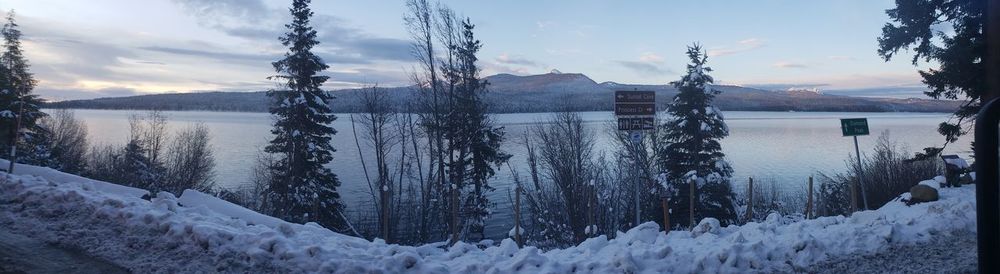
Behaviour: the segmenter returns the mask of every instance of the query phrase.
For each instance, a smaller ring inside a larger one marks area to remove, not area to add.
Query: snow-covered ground
[[[773,214],[765,222],[719,228],[717,221],[706,219],[692,231],[673,231],[665,236],[656,223],[646,223],[610,239],[600,235],[571,248],[543,251],[533,247],[518,248],[512,240],[504,240],[499,245],[482,248],[463,242],[444,249],[433,245],[403,246],[342,235],[312,224],[301,225],[288,223],[256,213],[196,192],[185,192],[180,199],[164,192],[148,201],[135,196],[141,191],[66,175],[52,170],[24,168],[21,164],[16,171],[29,173],[14,175],[0,172],[0,227],[64,246],[73,247],[136,272],[218,272],[289,273],[312,272],[355,273],[568,273],[573,272],[596,273],[726,273],[808,271],[810,266],[838,258],[879,253],[895,246],[928,242],[935,238],[975,231],[975,186],[940,189],[940,201],[907,206],[898,199],[877,210],[857,213],[850,217],[826,217],[810,220],[794,220]]]

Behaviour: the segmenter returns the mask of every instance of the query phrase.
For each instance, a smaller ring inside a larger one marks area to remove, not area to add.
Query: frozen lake
[[[881,132],[888,131],[892,139],[914,151],[930,146],[940,145],[944,139],[936,132],[937,124],[948,119],[948,114],[938,113],[844,113],[822,112],[746,112],[732,111],[724,113],[730,128],[730,136],[722,141],[723,150],[735,171],[733,181],[737,190],[743,189],[742,183],[749,177],[773,180],[787,187],[798,189],[805,185],[807,178],[821,172],[830,173],[843,170],[848,155],[854,151],[852,138],[841,136],[839,118],[868,117],[872,135],[859,138],[862,153],[870,151]],[[270,139],[271,119],[268,113],[213,112],[190,112],[164,112],[172,129],[199,122],[205,123],[211,131],[217,164],[215,181],[222,187],[235,188],[245,183],[256,155]],[[340,114],[332,126],[339,132],[332,140],[337,151],[329,167],[337,174],[343,183],[341,191],[349,208],[359,202],[370,198],[350,125],[349,114]],[[75,110],[76,116],[86,122],[92,144],[124,144],[128,136],[128,115],[142,112],[113,110]],[[536,124],[550,119],[551,113],[532,113],[528,114],[498,114],[493,117],[499,124],[506,127],[508,140],[503,148],[512,155],[511,163],[523,176],[527,176],[526,159],[523,146],[513,140],[521,140],[524,133]],[[512,181],[508,169],[502,168],[491,184],[498,190],[493,193],[493,201],[497,202],[494,219],[488,227],[487,235],[504,232],[510,227],[499,220],[509,219],[507,193]],[[612,112],[586,112],[581,114],[589,130],[595,131],[598,150],[610,148],[611,140],[607,132],[613,118]],[[947,153],[969,154],[969,138],[965,138],[948,147]],[[365,155],[370,162],[373,156]]]

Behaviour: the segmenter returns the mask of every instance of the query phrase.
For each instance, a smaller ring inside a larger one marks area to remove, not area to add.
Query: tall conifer
[[[712,105],[712,101],[719,91],[712,89],[710,85],[715,80],[707,73],[713,70],[706,66],[707,56],[698,44],[688,47],[687,54],[691,61],[687,66],[687,74],[678,81],[670,83],[680,91],[667,106],[668,119],[661,127],[663,133],[661,141],[663,145],[659,152],[661,169],[667,174],[661,183],[671,192],[671,209],[689,209],[690,183],[696,183],[696,200],[694,204],[696,216],[718,218],[724,225],[735,222],[736,214],[732,199],[733,195],[730,180],[732,169],[725,159],[719,141],[730,134],[721,111]],[[674,210],[675,214],[671,215],[671,224],[690,225],[687,210]]]
[[[328,104],[334,98],[320,87],[329,79],[318,73],[329,68],[320,57],[311,52],[312,48],[319,44],[316,31],[310,26],[310,19],[313,14],[309,7],[310,0],[294,0],[290,11],[293,21],[285,26],[289,31],[279,39],[289,49],[282,59],[272,64],[278,74],[269,78],[280,82],[280,87],[266,92],[271,100],[270,112],[274,117],[273,138],[264,151],[278,155],[278,159],[271,168],[273,178],[269,185],[267,202],[274,210],[273,215],[295,222],[317,222],[331,229],[342,229],[346,221],[340,213],[343,208],[340,195],[337,190],[340,185],[339,178],[324,166],[331,162],[334,149],[329,141],[336,132],[330,125],[336,118]]]

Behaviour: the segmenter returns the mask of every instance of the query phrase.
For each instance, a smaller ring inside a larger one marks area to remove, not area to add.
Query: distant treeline
[[[917,99],[870,98],[827,95],[804,91],[770,91],[728,86],[717,86],[722,92],[715,101],[721,110],[738,111],[819,111],[842,112],[952,112],[961,104],[956,101]],[[44,108],[153,110],[267,112],[268,100],[264,92],[206,92],[202,93],[184,93],[162,94],[66,101],[45,103]],[[569,91],[547,92],[528,91],[492,90],[486,94],[485,98],[494,113],[520,113],[566,111],[613,111],[613,88],[579,92]],[[340,113],[359,112],[358,89],[349,89],[330,92],[338,98],[331,104],[334,110]],[[398,111],[405,111],[409,103],[413,101],[415,90],[408,87],[380,88],[380,91],[388,93]],[[668,88],[656,88],[658,104],[662,106],[676,94],[675,90]]]

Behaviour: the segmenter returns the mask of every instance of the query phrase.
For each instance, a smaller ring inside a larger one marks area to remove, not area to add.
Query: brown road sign
[[[655,103],[655,92],[651,91],[615,91],[615,103]]]
[[[650,116],[655,115],[655,104],[651,103],[633,103],[629,104],[615,104],[615,115],[622,116]]]
[[[640,117],[638,118],[618,118],[618,130],[650,130],[654,129],[654,117]]]

